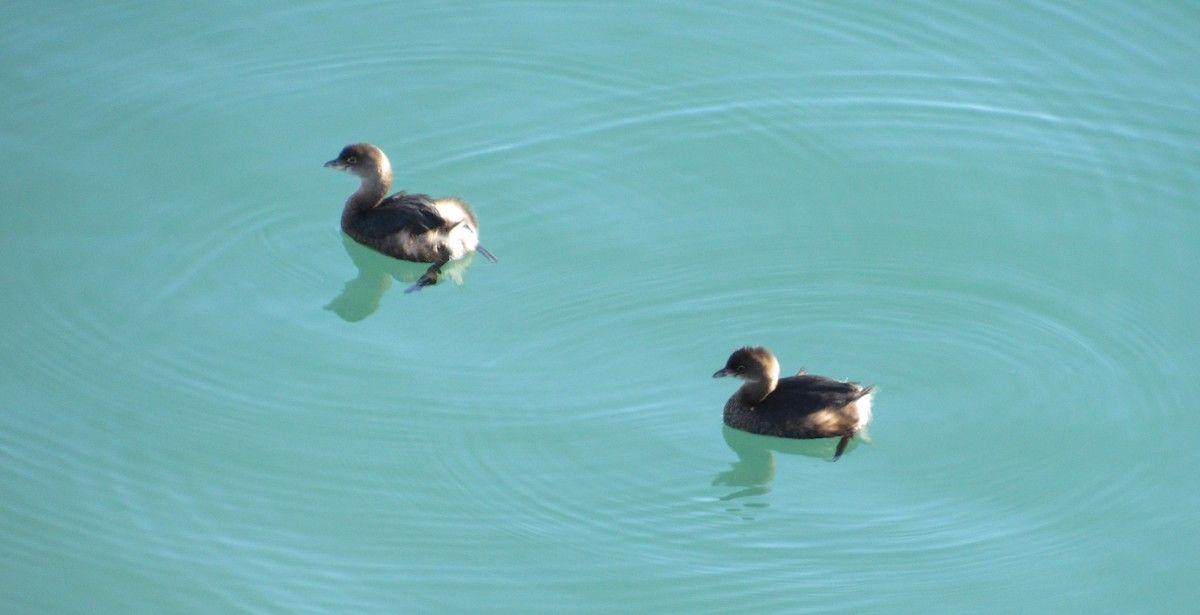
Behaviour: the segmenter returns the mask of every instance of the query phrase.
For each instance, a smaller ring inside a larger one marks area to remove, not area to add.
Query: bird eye
[[[355,156],[351,156],[346,159],[346,162],[350,164],[354,164],[357,162],[357,158]]]
[[[737,372],[744,372],[745,370],[745,366],[743,365],[739,365],[736,369]]]

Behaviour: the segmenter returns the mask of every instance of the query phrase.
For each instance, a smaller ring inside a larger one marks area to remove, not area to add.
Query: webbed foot
[[[440,270],[445,264],[445,262],[435,263],[419,278],[415,284],[407,288],[404,292],[407,294],[421,290],[423,287],[436,284],[438,280]]]
[[[849,443],[853,436],[843,436],[837,445],[834,457],[831,461],[836,462],[843,454],[848,446]]]
[[[476,245],[475,251],[483,255],[486,259],[492,263],[496,263],[498,262],[495,256],[489,251],[481,245]]]

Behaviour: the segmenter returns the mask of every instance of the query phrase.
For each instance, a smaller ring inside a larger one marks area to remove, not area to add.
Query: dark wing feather
[[[865,391],[857,385],[820,376],[806,374],[780,379],[775,390],[756,406],[756,410],[765,412],[780,411],[790,414],[805,414],[828,408],[840,408],[862,397]]]
[[[369,233],[376,236],[384,236],[391,235],[403,229],[418,234],[445,227],[448,223],[438,212],[433,203],[433,199],[426,195],[399,192],[387,198],[371,210],[366,219]]]

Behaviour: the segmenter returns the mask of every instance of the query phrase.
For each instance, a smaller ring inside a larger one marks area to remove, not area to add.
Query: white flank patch
[[[462,207],[458,202],[448,199],[436,200],[433,205],[441,217],[447,221],[451,226],[466,219],[466,214]]]
[[[859,419],[856,430],[861,429],[868,424],[872,417],[872,403],[874,392],[859,399],[855,402],[855,406],[859,415]]]
[[[478,237],[476,229],[468,223],[464,223],[468,218],[462,205],[453,199],[442,199],[434,202],[434,206],[443,219],[450,225],[454,227],[445,237],[443,241],[450,251],[452,261],[461,258],[469,252],[474,250],[478,244]]]

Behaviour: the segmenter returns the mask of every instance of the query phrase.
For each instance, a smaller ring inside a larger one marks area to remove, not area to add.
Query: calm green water
[[[0,608],[4,613],[855,612],[1181,612],[1200,600],[1193,568],[1200,547],[1198,263],[1200,259],[1200,11],[1195,3],[594,3],[78,3],[16,2],[0,21],[4,324],[0,340]],[[442,285],[411,296],[400,291],[424,267],[394,266],[344,242],[336,223],[353,179],[321,168],[346,142],[374,141],[391,155],[400,188],[470,199],[498,266],[478,259]],[[831,465],[831,441],[792,443],[723,430],[719,413],[734,384],[708,377],[741,344],[769,345],[785,366],[878,385],[871,438]]]

